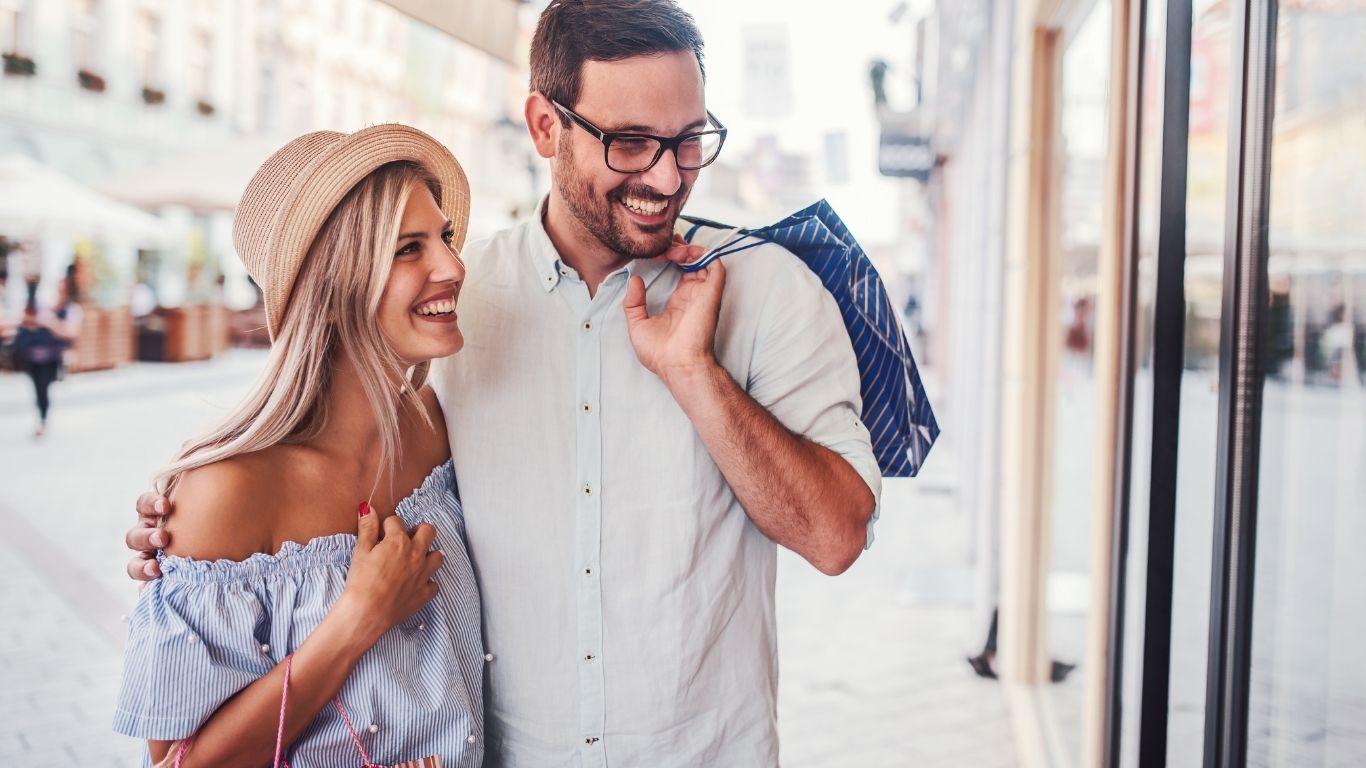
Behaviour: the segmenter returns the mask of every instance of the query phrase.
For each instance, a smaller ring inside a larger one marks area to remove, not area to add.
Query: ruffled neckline
[[[284,541],[276,553],[255,553],[243,560],[220,559],[214,560],[199,560],[191,557],[167,555],[159,550],[156,557],[164,575],[159,580],[172,579],[221,581],[299,571],[314,567],[349,564],[357,536],[352,533],[337,533],[314,538],[306,542]],[[449,459],[431,470],[422,483],[396,505],[395,512],[408,528],[427,521],[433,505],[422,503],[434,496],[454,490],[453,460]]]

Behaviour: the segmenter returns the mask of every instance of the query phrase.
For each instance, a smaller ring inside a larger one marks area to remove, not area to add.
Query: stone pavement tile
[[[34,572],[14,555],[10,544],[0,543],[0,612],[18,618],[7,635],[5,663],[0,669],[0,726],[0,755],[19,758],[28,765],[135,765],[141,744],[113,733],[109,728],[114,696],[118,687],[119,652],[79,617],[49,585],[47,575]]]

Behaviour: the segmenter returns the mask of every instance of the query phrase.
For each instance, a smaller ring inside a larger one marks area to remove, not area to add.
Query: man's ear
[[[539,155],[547,159],[555,157],[559,141],[559,131],[563,129],[558,111],[548,98],[539,92],[532,91],[528,96],[524,106],[525,121],[530,135]]]

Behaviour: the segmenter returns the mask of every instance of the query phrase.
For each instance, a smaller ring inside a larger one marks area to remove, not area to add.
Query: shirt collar
[[[545,229],[544,218],[548,196],[543,199],[537,208],[534,221],[530,222],[530,250],[534,268],[538,276],[540,285],[548,294],[557,287],[564,276],[573,271],[563,261]],[[647,287],[669,266],[669,262],[661,257],[650,259],[636,259],[626,266],[627,275],[641,277]]]

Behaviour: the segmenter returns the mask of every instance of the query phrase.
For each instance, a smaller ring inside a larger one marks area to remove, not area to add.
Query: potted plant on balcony
[[[3,53],[4,72],[8,75],[27,76],[32,76],[36,74],[36,64],[33,59],[17,52]]]
[[[83,68],[77,71],[78,82],[81,88],[90,91],[97,93],[103,93],[106,89],[106,82],[104,78],[98,74],[88,69]]]
[[[142,90],[142,98],[145,103],[151,105],[159,105],[165,102],[166,95],[164,91],[150,86],[144,86]]]

